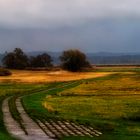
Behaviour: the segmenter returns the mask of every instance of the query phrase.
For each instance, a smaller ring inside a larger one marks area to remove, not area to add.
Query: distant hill
[[[88,59],[89,60],[91,64],[95,64],[96,66],[97,64],[104,65],[124,65],[122,64],[129,65],[140,65],[140,53],[112,53],[104,52],[100,52],[98,53],[88,53],[86,54]],[[61,52],[47,52],[48,54],[52,56],[54,64],[59,64],[60,62],[59,57],[61,54]],[[32,52],[28,52],[27,54],[30,56],[35,56],[39,54],[45,53],[45,51],[36,51]],[[3,54],[0,54],[0,63],[1,65],[1,61],[3,57]]]
[[[89,61],[93,64],[97,64],[110,65],[114,64],[115,65],[124,65],[122,64],[127,65],[140,65],[140,55],[122,55],[120,56],[88,56]]]

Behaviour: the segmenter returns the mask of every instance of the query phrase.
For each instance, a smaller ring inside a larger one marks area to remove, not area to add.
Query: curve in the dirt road
[[[102,133],[97,131],[92,128],[86,127],[82,125],[75,125],[77,124],[61,121],[57,121],[57,122],[52,120],[48,121],[42,122],[39,120],[37,120],[37,123],[28,115],[24,109],[23,104],[22,106],[21,99],[23,97],[18,97],[15,101],[15,103],[17,110],[20,115],[18,116],[20,117],[22,121],[21,122],[25,129],[27,133],[26,135],[25,132],[21,127],[19,123],[13,118],[10,111],[8,102],[11,97],[7,97],[3,102],[2,108],[4,120],[5,127],[6,127],[8,132],[13,136],[21,140],[53,140],[63,136],[89,136],[91,137],[98,136],[102,135]],[[48,91],[60,88],[74,84],[76,82],[69,84],[68,84],[61,87],[49,89],[45,91]]]
[[[46,135],[46,133],[32,120],[24,110],[24,109],[20,101],[20,99],[19,97],[16,101],[16,105],[17,109],[20,114],[22,121],[23,124],[25,128],[28,133],[28,135],[26,134],[25,133],[21,128],[17,121],[12,117],[9,107],[8,102],[9,98],[6,98],[3,102],[2,108],[4,120],[4,123],[7,130],[12,136],[21,140],[53,140],[53,139]]]

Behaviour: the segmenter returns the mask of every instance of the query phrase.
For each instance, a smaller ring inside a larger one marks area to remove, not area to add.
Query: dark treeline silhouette
[[[51,64],[52,61],[51,56],[50,56],[46,53],[41,54],[36,56],[28,56],[22,51],[23,50],[19,48],[15,48],[13,52],[6,53],[2,61],[4,66],[7,68],[12,69],[24,69],[28,67],[34,67],[32,68],[41,67],[48,67],[52,66],[52,62]]]
[[[6,53],[2,61],[4,66],[7,68],[12,69],[19,69],[36,68],[49,68],[53,66],[52,62],[52,58],[49,54],[45,53],[40,54],[35,56],[29,56],[19,48],[15,48],[13,52]],[[64,69],[70,71],[77,72],[75,71],[80,71],[83,69],[81,68],[90,67],[90,63],[87,61],[86,56],[84,53],[78,50],[66,50],[68,51],[64,51],[60,57],[61,64],[60,66]]]
[[[12,52],[6,53],[6,54],[3,59],[2,61],[4,66],[7,68],[14,69],[23,69],[27,67],[28,65],[28,58],[26,54],[19,48],[14,48],[16,49]]]
[[[41,67],[52,67],[53,66],[52,61],[52,60],[51,56],[46,53],[41,54],[36,56],[31,56],[29,62],[30,63],[29,66],[32,67],[36,67],[34,68]]]

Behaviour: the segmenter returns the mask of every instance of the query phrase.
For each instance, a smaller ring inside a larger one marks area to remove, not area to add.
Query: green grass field
[[[108,68],[103,69],[103,67],[100,71],[104,71],[119,72],[114,74],[102,77],[95,78],[84,80],[80,80],[76,82],[72,82],[64,83],[60,82],[47,84],[28,84],[6,83],[0,83],[0,105],[3,99],[4,98],[13,94],[16,99],[16,96],[27,95],[23,97],[22,102],[28,114],[34,119],[46,120],[48,119],[67,120],[74,121],[74,122],[92,126],[96,129],[104,133],[101,137],[94,138],[84,137],[66,137],[61,139],[66,140],[88,140],[92,139],[97,140],[140,140],[140,72],[140,68],[132,69],[128,68],[128,69],[119,68],[119,70],[115,68]],[[3,124],[2,115],[2,111],[0,114],[0,139],[5,140],[13,140],[8,134]],[[14,107],[11,100],[11,109],[13,109],[13,113],[18,121],[18,115],[14,109]],[[48,91],[46,90],[52,88],[56,88]]]
[[[15,139],[13,138],[8,134],[3,122],[2,106],[2,101],[7,97],[12,96],[14,99],[14,97],[23,95],[32,93],[33,92],[40,90],[43,90],[49,88],[49,86],[52,86],[48,84],[47,85],[45,84],[25,84],[9,83],[1,83],[0,86],[0,140],[11,140]],[[10,105],[10,109],[12,110],[12,115],[14,114],[16,119],[18,120],[18,115],[17,115],[15,110],[14,109],[14,105]]]
[[[140,139],[140,81],[139,83],[140,76],[140,72],[130,73],[121,73],[123,72],[100,78],[85,80],[81,81],[81,83],[73,87],[65,88],[60,90],[56,90],[44,93],[44,92],[34,95],[26,96],[23,101],[24,105],[31,116],[40,118],[41,119],[47,119],[51,118],[69,120],[80,123],[93,126],[95,128],[103,132],[103,136],[95,139],[105,139],[125,140],[123,139],[130,140],[136,140]],[[70,138],[63,138],[66,139],[81,139],[76,137],[72,137]],[[39,110],[41,114],[38,115]],[[83,138],[86,139],[91,139],[89,138]],[[44,107],[43,109],[42,104]]]

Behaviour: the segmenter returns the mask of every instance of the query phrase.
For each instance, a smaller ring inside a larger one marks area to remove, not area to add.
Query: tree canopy
[[[23,69],[27,67],[28,65],[28,58],[26,54],[22,51],[23,50],[19,48],[15,48],[13,52],[6,53],[2,61],[3,61],[4,66],[11,69]]]
[[[14,69],[24,69],[28,67],[36,68],[39,67],[51,67],[52,65],[52,60],[51,56],[46,53],[40,54],[36,56],[32,56],[30,57],[29,55],[29,57],[22,51],[23,50],[19,48],[15,48],[13,52],[6,53],[2,61],[3,61],[3,65],[7,68]]]
[[[87,61],[86,56],[84,53],[78,50],[66,50],[68,51],[64,51],[60,57],[61,63],[61,65],[63,69],[75,72],[77,71],[81,71],[82,68],[86,67],[90,67],[90,63]]]
[[[52,65],[52,61],[51,56],[46,53],[45,53],[35,56],[30,57],[30,66],[33,67],[51,67]]]

